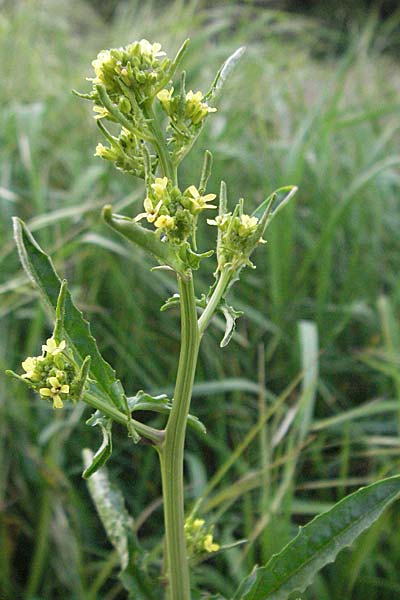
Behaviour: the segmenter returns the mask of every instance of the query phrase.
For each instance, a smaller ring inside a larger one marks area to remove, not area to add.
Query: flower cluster
[[[207,224],[218,226],[219,232],[219,241],[217,253],[219,271],[226,266],[230,266],[234,271],[246,265],[252,266],[249,257],[255,246],[262,242],[259,230],[259,220],[256,216],[251,216],[242,212],[242,201],[233,213],[226,213],[216,217],[215,219],[208,219]]]
[[[166,177],[156,177],[149,187],[148,194],[144,201],[144,211],[136,217],[134,221],[139,221],[144,218],[155,227],[157,232],[161,235],[165,235],[170,242],[176,245],[184,243],[193,233],[196,223],[197,215],[204,210],[216,208],[216,206],[209,203],[216,198],[215,194],[202,195],[194,185],[189,186],[183,193]]]
[[[77,400],[77,391],[79,387],[77,380],[77,370],[68,351],[64,340],[57,344],[53,337],[47,340],[47,343],[42,346],[42,355],[35,357],[29,357],[21,363],[25,373],[21,376],[42,398],[53,402],[53,408],[63,408],[63,400],[69,398],[73,400]]]
[[[173,153],[177,160],[181,159],[191,145],[192,141],[198,134],[203,124],[204,118],[210,113],[216,112],[217,109],[209,106],[201,91],[194,92],[191,90],[187,93],[183,91],[181,94],[174,95],[174,89],[172,86],[169,90],[164,88],[156,95],[164,111],[169,116],[169,125],[172,133],[169,142],[173,149]]]
[[[111,99],[118,104],[123,112],[129,112],[132,108],[128,99],[125,94],[125,86],[132,92],[137,102],[141,103],[147,99],[154,97],[168,79],[169,70],[171,62],[165,55],[159,43],[150,43],[146,38],[123,47],[101,51],[92,63],[95,73],[95,77],[91,79],[96,94],[96,85],[103,85]]]
[[[188,552],[191,557],[205,552],[209,553],[218,551],[220,549],[220,545],[214,542],[212,533],[213,529],[213,526],[207,527],[203,519],[195,518],[188,518],[186,521],[184,526]]]
[[[144,162],[141,152],[141,143],[135,135],[123,126],[118,137],[109,137],[110,146],[106,146],[101,143],[97,143],[95,155],[109,161],[113,162],[117,169],[130,174],[143,178],[145,177]]]
[[[185,94],[183,103],[180,95],[173,96],[174,89],[172,86],[169,90],[163,89],[156,95],[163,109],[174,123],[179,126],[183,121],[187,125],[199,125],[208,114],[216,111],[217,109],[209,106],[206,101],[201,91],[195,92],[191,90]]]

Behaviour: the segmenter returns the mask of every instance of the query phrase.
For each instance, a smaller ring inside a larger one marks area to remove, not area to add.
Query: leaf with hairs
[[[87,482],[88,488],[91,496],[108,537],[117,552],[121,567],[120,578],[122,583],[129,593],[129,598],[137,600],[151,600],[155,597],[152,583],[143,568],[142,561],[144,554],[134,532],[134,521],[126,508],[124,498],[118,487],[110,481],[106,467],[93,474]],[[83,452],[83,458],[86,469],[90,468],[94,457],[90,450],[86,449]]]
[[[63,293],[63,330],[70,346],[83,364],[87,356],[91,356],[90,367],[90,376],[95,380],[103,395],[109,398],[111,402],[126,414],[127,410],[126,398],[121,384],[112,368],[103,358],[100,353],[95,340],[91,334],[89,324],[84,318],[81,311],[76,307],[68,290],[62,283],[54,267],[51,259],[38,244],[24,223],[19,218],[13,217],[14,235],[21,262],[28,276],[38,289],[45,304],[55,317],[61,286]]]
[[[236,593],[233,600],[287,600],[293,592],[302,592],[311,584],[316,573],[326,565],[334,561],[340,551],[354,542],[362,532],[372,525],[382,513],[400,494],[400,476],[395,476],[380,481],[359,490],[340,501],[328,511],[318,516],[300,530],[296,537],[287,544],[280,553],[273,556],[266,565],[260,568],[255,568],[251,574],[243,580]]]
[[[235,68],[243,55],[245,51],[245,47],[239,47],[233,54],[228,57],[219,70],[210,88],[210,89],[204,97],[206,101],[214,99],[220,92],[224,84]]]

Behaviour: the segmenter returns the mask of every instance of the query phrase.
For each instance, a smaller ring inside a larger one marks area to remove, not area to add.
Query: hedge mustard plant
[[[199,593],[190,584],[190,564],[194,557],[223,551],[210,526],[193,510],[185,520],[183,469],[185,435],[188,422],[199,428],[204,427],[189,411],[201,337],[218,311],[226,318],[226,329],[220,346],[226,346],[232,337],[239,312],[226,303],[227,294],[245,267],[255,268],[251,260],[252,253],[264,241],[263,236],[272,220],[295,194],[297,188],[289,185],[274,192],[251,213],[246,212],[243,197],[229,209],[225,182],[221,182],[219,194],[207,190],[212,164],[212,154],[206,151],[198,179],[184,189],[179,185],[179,166],[193,146],[206,123],[217,110],[216,101],[224,82],[242,55],[244,49],[239,49],[224,63],[207,93],[187,88],[185,71],[176,76],[188,44],[186,40],[172,61],[158,44],[142,39],[124,47],[101,51],[92,64],[91,91],[77,95],[92,102],[95,121],[105,140],[97,144],[95,155],[114,164],[115,168],[144,181],[143,211],[131,216],[113,214],[111,206],[104,206],[103,217],[108,226],[157,260],[159,267],[173,271],[177,278],[179,292],[165,302],[162,311],[179,303],[181,314],[181,343],[174,394],[171,401],[164,395],[153,397],[140,390],[135,396],[127,397],[112,368],[101,356],[87,323],[73,303],[65,281],[60,281],[49,258],[19,219],[14,220],[15,236],[23,266],[42,294],[55,315],[54,331],[38,356],[26,358],[22,363],[23,374],[9,373],[30,387],[57,410],[63,409],[65,403],[83,401],[97,410],[87,423],[100,426],[104,441],[96,454],[86,453],[85,477],[103,486],[103,501],[97,507],[111,540],[117,548],[121,564],[120,577],[131,598],[160,598],[164,588],[167,600],[188,600]],[[397,497],[400,489],[399,477],[391,477],[353,494],[313,521],[264,567],[256,568],[241,584],[234,598],[284,600],[294,591],[306,589],[316,571],[335,558],[338,550],[349,544],[377,518],[387,504]],[[116,510],[116,496],[100,477],[102,467],[112,452],[112,426],[114,422],[124,425],[133,442],[145,441],[157,451],[160,460],[165,527],[163,572],[155,583],[150,577],[131,529],[131,521],[122,502]],[[202,261],[215,254],[215,281],[199,297],[195,297],[194,276]],[[199,251],[196,238],[199,219],[204,219],[216,234],[216,248]],[[157,429],[133,418],[137,410],[168,413],[165,429]],[[202,598],[211,597],[205,589]]]

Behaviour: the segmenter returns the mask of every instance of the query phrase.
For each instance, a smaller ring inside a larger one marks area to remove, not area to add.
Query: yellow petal
[[[152,211],[153,209],[153,207],[152,202],[150,198],[146,197],[144,201],[144,208],[147,213]]]
[[[31,357],[28,357],[26,360],[21,363],[23,369],[27,372],[32,372],[36,365],[36,362],[35,358]]]
[[[70,386],[67,384],[65,384],[61,386],[60,393],[68,394],[70,389]]]
[[[40,388],[39,392],[41,396],[49,397],[52,396],[52,393],[50,389],[46,388]]]
[[[197,189],[194,185],[192,185],[186,190],[193,196],[191,197],[196,198],[200,197],[199,191]]]
[[[57,377],[52,376],[54,377],[49,377],[47,381],[48,381],[53,388],[58,388],[60,387],[60,383]]]
[[[53,395],[53,408],[63,408],[63,403],[61,398],[59,395],[55,395],[54,397]]]

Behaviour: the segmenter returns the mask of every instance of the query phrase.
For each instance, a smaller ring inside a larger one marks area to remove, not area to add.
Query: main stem
[[[183,473],[184,447],[186,427],[198,354],[200,337],[197,321],[195,300],[192,277],[186,280],[178,276],[181,306],[181,346],[174,398],[172,408],[166,429],[164,443],[159,450],[162,478],[164,509],[166,550],[167,600],[190,600],[190,587],[189,570],[184,529],[184,496]]]

